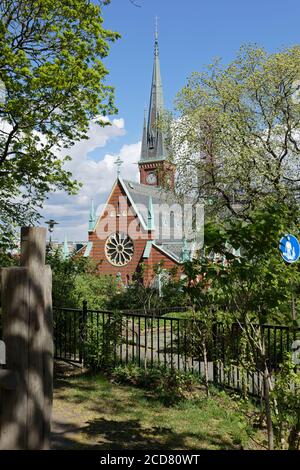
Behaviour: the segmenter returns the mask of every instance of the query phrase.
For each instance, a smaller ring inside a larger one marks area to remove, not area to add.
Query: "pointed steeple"
[[[91,202],[91,206],[89,214],[89,231],[93,231],[95,226],[96,218],[94,207],[94,202],[92,198]]]
[[[164,108],[163,91],[161,78],[159,57],[158,38],[158,32],[156,27],[155,35],[154,54],[154,59],[152,81],[151,87],[150,102],[148,117],[147,130],[144,125],[144,131],[143,140],[140,162],[147,161],[163,160],[167,159],[167,154],[164,143],[163,133],[158,127],[159,120],[163,114]],[[145,143],[144,141],[145,136]]]

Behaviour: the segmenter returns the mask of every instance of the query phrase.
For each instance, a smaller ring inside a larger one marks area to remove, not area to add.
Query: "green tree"
[[[299,159],[300,151],[299,135],[300,127],[300,101],[299,97],[300,77],[300,47],[296,46],[277,53],[269,54],[263,49],[255,46],[243,46],[235,60],[224,67],[218,59],[204,73],[193,73],[187,84],[179,93],[176,102],[179,118],[172,125],[172,150],[178,169],[178,188],[182,193],[208,199],[215,204],[206,207],[208,211],[223,213],[225,206],[233,215],[246,217],[251,210],[272,192],[280,200],[287,200],[299,191],[300,173]]]
[[[249,351],[246,358],[239,357],[240,366],[245,366],[248,372],[254,370],[261,375],[264,389],[263,396],[268,433],[268,443],[270,449],[274,448],[273,416],[278,416],[278,407],[276,401],[272,399],[273,386],[272,377],[262,326],[267,323],[288,323],[297,327],[297,322],[293,317],[293,309],[291,309],[291,281],[299,290],[300,280],[299,265],[287,266],[281,258],[278,247],[280,238],[289,231],[298,234],[299,207],[279,203],[270,197],[249,213],[249,221],[231,217],[218,223],[208,223],[205,232],[205,245],[202,256],[186,265],[186,272],[193,282],[187,288],[193,298],[198,298],[198,311],[209,303],[217,309],[224,310],[228,318],[239,324]],[[200,289],[207,295],[195,295]],[[208,315],[206,323],[211,319]],[[232,251],[239,250],[239,254]]]
[[[102,60],[109,53],[109,42],[119,38],[118,34],[103,28],[102,12],[99,6],[89,0],[71,0],[67,2],[56,0],[2,0],[0,6],[0,79],[6,94],[0,102],[0,217],[1,231],[4,235],[16,224],[34,223],[38,215],[38,211],[47,193],[61,188],[73,194],[78,187],[64,167],[64,162],[69,159],[61,157],[60,151],[73,145],[75,141],[86,138],[90,120],[96,120],[101,126],[107,123],[99,116],[104,116],[115,111],[113,100],[113,89],[105,83],[107,72]],[[10,240],[3,235],[0,239],[3,243]]]

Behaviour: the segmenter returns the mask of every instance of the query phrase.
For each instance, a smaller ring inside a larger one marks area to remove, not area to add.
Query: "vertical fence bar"
[[[104,360],[105,352],[105,314],[103,311],[102,316],[102,341],[101,352],[102,360]]]
[[[277,329],[275,326],[273,329],[274,340],[273,338],[273,365],[275,370],[277,370]]]
[[[180,336],[180,328],[179,324],[180,320],[177,320],[177,356],[178,354],[177,361],[177,367],[179,371],[180,369],[180,353],[181,353],[180,349],[181,345]]]
[[[63,357],[63,325],[64,317],[61,311],[60,322],[60,329],[59,333],[60,343],[60,357]]]
[[[128,364],[128,318],[126,314],[126,334],[125,332],[126,338],[126,348],[125,359],[125,363]]]
[[[270,369],[271,369],[272,365],[271,360],[272,362],[271,351],[271,332],[269,327],[267,330],[268,346],[268,355],[267,362]],[[264,328],[264,332],[265,334],[265,330]]]
[[[144,328],[145,330],[144,339],[145,337],[144,342],[144,363],[147,362],[147,358],[148,340],[147,334],[148,328],[148,322],[147,317],[144,317]]]
[[[120,321],[118,324],[118,338],[119,344],[117,356],[118,360],[118,363],[121,364],[123,363],[122,357],[123,351],[123,317],[124,316],[120,315]]]
[[[68,337],[68,358],[71,359],[72,359],[72,321],[73,317],[72,312],[70,312],[69,319]]]
[[[96,311],[96,324],[97,328],[96,332],[97,344],[97,355],[99,356],[100,347],[100,343],[99,338],[100,332],[99,315],[98,311],[97,313]]]
[[[173,319],[171,319],[170,322],[170,334],[171,350],[171,369],[175,368],[174,367],[173,358]]]
[[[80,351],[79,362],[84,365],[85,365],[85,352],[86,336],[86,332],[87,312],[87,302],[88,301],[84,300],[82,306],[82,311],[80,323]]]
[[[141,363],[141,331],[140,316],[138,316],[138,364],[140,367]]]
[[[133,315],[131,320],[132,325],[132,329],[131,327],[132,333],[132,362],[136,361],[135,360],[135,330],[134,320],[134,316]]]
[[[184,322],[184,370],[186,373],[187,369],[187,339],[186,335],[187,325],[188,320],[185,319]]]
[[[116,315],[114,315],[113,322],[113,344],[114,362],[114,366],[118,365],[117,364],[117,333],[117,326]]]
[[[153,314],[151,317],[151,367],[153,367]]]
[[[198,355],[197,353],[198,363],[198,374],[200,377],[201,373],[201,348],[199,347],[197,351]],[[205,352],[208,354],[208,351]],[[207,359],[208,361],[208,357],[207,355]],[[204,361],[204,356],[203,359]],[[196,353],[196,350],[195,351]],[[203,352],[204,354],[204,351]]]
[[[76,316],[74,312],[73,311],[72,320],[72,353],[71,358],[74,360],[76,360],[76,338]]]
[[[240,336],[240,331],[239,326],[237,326],[236,331],[236,348],[235,355],[236,355],[235,359],[237,376],[237,386],[238,390],[241,390],[240,378],[239,361],[239,354]]]
[[[164,323],[164,367],[166,368],[167,363],[166,350],[166,320],[165,318],[163,319]]]
[[[65,358],[66,356],[66,330],[67,318],[67,314],[64,319],[63,330],[63,340],[64,338],[63,345],[63,352]]]
[[[159,363],[160,361],[160,319],[158,316],[157,321],[157,357]]]

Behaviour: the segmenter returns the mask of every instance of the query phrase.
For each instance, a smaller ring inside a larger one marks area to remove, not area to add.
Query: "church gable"
[[[150,235],[147,230],[144,229],[139,216],[132,205],[123,187],[121,180],[119,178],[114,185],[95,227],[94,231],[89,233],[89,240],[92,244],[90,255],[98,264],[99,273],[106,275],[120,275],[125,283],[130,282],[141,261],[145,246]]]
[[[122,224],[124,223],[124,218],[128,220],[128,225],[135,221],[136,221],[136,227],[140,227],[141,232],[147,233],[148,229],[147,222],[147,211],[148,197],[142,201],[137,201],[133,196],[129,188],[135,184],[130,182],[125,182],[119,177],[116,181],[101,213],[95,226],[95,231],[102,230],[102,227],[98,227],[105,222],[106,220],[109,226],[109,220],[113,219],[118,226],[118,222]]]

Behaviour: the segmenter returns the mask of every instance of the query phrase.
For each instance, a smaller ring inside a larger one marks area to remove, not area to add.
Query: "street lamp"
[[[52,240],[51,238],[51,234],[52,234],[54,230],[54,226],[59,223],[57,222],[53,219],[49,219],[48,221],[44,221],[46,222],[44,223],[48,225],[48,230],[50,235],[49,236],[49,241],[48,248],[50,251],[51,247]]]

